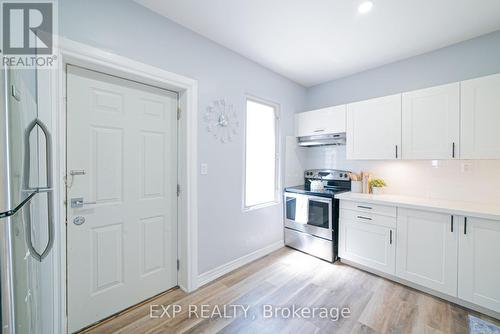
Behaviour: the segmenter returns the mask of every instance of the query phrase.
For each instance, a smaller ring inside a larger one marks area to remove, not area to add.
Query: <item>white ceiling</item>
[[[359,14],[357,8],[362,0],[134,0],[139,3],[204,36],[266,67],[305,86],[310,86],[433,50],[500,29],[500,0],[374,0],[373,10],[366,14]]]

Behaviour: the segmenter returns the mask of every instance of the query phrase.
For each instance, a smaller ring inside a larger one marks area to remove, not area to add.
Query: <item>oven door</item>
[[[285,227],[303,232],[329,240],[332,240],[332,199],[320,197],[285,192],[284,196],[285,210]]]

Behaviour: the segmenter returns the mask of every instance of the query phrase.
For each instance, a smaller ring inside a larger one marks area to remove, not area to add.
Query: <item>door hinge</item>
[[[178,258],[176,263],[177,269],[178,272],[180,268],[180,262]]]
[[[181,116],[181,109],[179,106],[177,109],[177,120],[180,120]]]
[[[181,190],[180,186],[181,185],[177,184],[177,196],[180,196]]]

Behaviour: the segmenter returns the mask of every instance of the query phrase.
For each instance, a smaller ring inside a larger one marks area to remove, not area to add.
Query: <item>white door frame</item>
[[[178,92],[179,96],[179,106],[182,111],[179,126],[179,181],[181,189],[178,214],[178,256],[180,263],[180,269],[178,273],[178,286],[185,291],[190,292],[198,288],[197,197],[197,137],[198,125],[197,121],[198,101],[197,81],[193,79],[176,74],[93,47],[66,39],[59,38],[58,62],[60,67],[54,72],[53,81],[54,102],[53,123],[55,154],[55,191],[57,207],[56,228],[56,249],[54,253],[56,264],[56,271],[61,275],[55,275],[55,286],[60,288],[56,291],[55,330],[59,328],[61,333],[67,333],[66,282],[66,208],[65,204],[66,192],[64,181],[66,170],[66,65],[70,64],[135,81]]]

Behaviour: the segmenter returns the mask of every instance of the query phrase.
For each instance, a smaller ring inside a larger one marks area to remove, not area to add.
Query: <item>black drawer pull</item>
[[[371,210],[372,208],[373,207],[361,206],[357,205],[359,206],[356,207],[364,209],[368,209]]]
[[[368,220],[372,220],[372,218],[361,216],[357,216],[357,218],[362,219]]]

